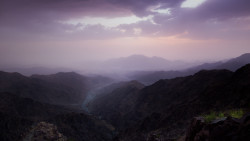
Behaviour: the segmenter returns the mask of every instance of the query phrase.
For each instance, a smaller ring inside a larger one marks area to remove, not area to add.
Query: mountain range
[[[112,140],[114,134],[114,130],[113,126],[98,118],[87,114],[80,108],[86,96],[88,91],[109,83],[114,80],[101,76],[89,77],[83,76],[73,72],[61,73],[63,72],[50,75],[33,75],[29,77],[16,73],[0,72],[0,130],[1,128],[0,137],[0,141],[11,141],[30,140],[32,141],[40,136],[42,131],[45,131],[43,126],[50,127],[46,133],[42,133],[44,137],[55,140],[55,136],[59,137],[63,136],[67,137],[67,140],[81,140],[104,141]],[[36,135],[37,131],[40,135]]]
[[[149,57],[142,55],[130,55],[132,56],[117,58],[112,59],[102,62],[101,66],[108,68],[109,70],[118,71],[126,71],[124,72],[131,71],[140,71],[145,70],[149,71],[162,70],[179,70],[184,69],[197,64],[198,63],[188,63],[184,61],[172,61],[159,57]]]
[[[4,92],[17,93],[23,97],[31,98],[38,101],[43,102],[54,104],[64,105],[71,104],[81,104],[85,98],[88,91],[97,87],[99,87],[104,84],[112,82],[113,80],[109,78],[98,76],[92,77],[88,77],[72,72],[52,74],[53,75],[33,75],[29,77],[24,76],[18,73],[0,72],[0,92]]]
[[[185,76],[192,75],[200,70],[204,70],[221,69],[225,69],[229,70],[234,71],[243,66],[246,64],[250,63],[250,53],[245,53],[247,54],[244,54],[235,58],[230,59],[226,61],[220,61],[213,63],[206,63],[199,65],[191,67],[190,65],[188,69],[179,70],[161,71],[140,71],[134,72],[127,74],[128,78],[139,81],[142,83],[147,85],[152,84],[157,81],[161,79],[171,79],[177,77],[181,77]]]
[[[200,133],[204,133],[208,131],[214,136],[212,128],[208,130],[202,130],[192,126],[188,128],[190,124],[197,126],[192,121],[193,117],[209,114],[211,111],[218,112],[226,111],[234,109],[240,109],[246,113],[250,112],[250,107],[249,103],[250,99],[250,64],[248,64],[249,54],[244,55],[224,62],[219,62],[211,64],[205,64],[187,69],[186,72],[191,72],[176,78],[174,72],[170,75],[171,79],[166,79],[159,75],[156,81],[151,84],[146,85],[137,80],[117,82],[107,77],[99,76],[86,76],[73,72],[63,72],[47,75],[38,75],[25,76],[19,73],[13,73],[0,71],[0,139],[4,141],[30,141],[41,138],[58,138],[54,140],[62,139],[70,141],[147,141],[170,141],[182,139],[187,135],[186,141],[192,141],[194,133],[197,137],[201,137]],[[228,135],[227,140],[233,141],[234,137],[248,139],[249,124],[247,119],[243,117],[242,120],[238,119],[219,119],[221,124],[203,124],[204,128],[219,126],[218,128],[224,126],[221,130]],[[211,138],[207,134],[205,138]],[[212,70],[205,70],[201,68],[210,69]],[[235,125],[241,125],[236,128]],[[230,132],[226,130],[230,128]]]
[[[150,57],[142,55],[133,55],[125,57],[115,58],[107,60],[101,61],[88,61],[80,65],[80,67],[70,68],[58,68],[36,67],[26,67],[22,68],[22,67],[3,68],[1,69],[7,72],[17,72],[27,76],[30,76],[36,74],[40,74],[47,75],[59,72],[68,72],[73,70],[78,73],[83,75],[96,74],[104,75],[110,77],[119,81],[137,80],[144,84],[148,85],[153,83],[160,79],[164,79],[175,78],[175,77],[191,75],[202,69],[227,69],[233,71],[250,62],[250,53],[246,53],[242,55],[235,58],[229,59],[226,61],[219,61],[212,63],[191,62],[183,61],[174,61],[168,60],[164,58],[158,57]]]
[[[133,82],[134,86],[130,83],[126,86],[121,87],[114,90],[110,93],[98,97],[89,103],[89,109],[91,113],[99,116],[111,123],[120,131],[120,133],[116,140],[127,141],[142,141],[147,140],[147,137],[156,134],[165,140],[172,140],[179,136],[183,135],[189,123],[193,117],[207,113],[212,110],[217,111],[222,111],[230,109],[241,108],[249,110],[250,90],[250,65],[247,65],[234,72],[227,70],[202,70],[190,76],[171,79],[160,80],[149,86],[137,88],[138,83]]]
[[[113,132],[114,128],[110,125],[103,121],[93,116],[88,115],[76,110],[63,106],[52,105],[47,103],[42,103],[29,98],[20,97],[18,94],[8,93],[4,92],[0,92],[0,137],[1,141],[20,141],[25,140],[35,141],[31,139],[41,135],[49,137],[47,138],[41,140],[48,140],[48,138],[51,138],[51,140],[57,140],[57,138],[54,138],[55,131],[51,131],[47,133],[43,132],[39,132],[34,135],[34,130],[41,122],[45,122],[50,124],[54,124],[56,129],[57,129],[65,136],[66,136],[68,141],[72,140],[107,141],[112,140]],[[35,130],[44,130],[44,127],[40,127],[40,129]]]

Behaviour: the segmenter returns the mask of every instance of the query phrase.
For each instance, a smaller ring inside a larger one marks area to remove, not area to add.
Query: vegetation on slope
[[[231,110],[218,112],[212,111],[208,114],[203,114],[202,116],[207,124],[208,123],[209,123],[215,120],[220,119],[226,118],[228,116],[239,119],[240,118],[245,114],[243,113],[245,113],[243,109],[233,109]]]

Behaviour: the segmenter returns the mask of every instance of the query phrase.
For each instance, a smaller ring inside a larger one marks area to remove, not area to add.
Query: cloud
[[[154,30],[150,28],[155,28],[159,36],[174,36],[183,38],[204,39],[249,39],[250,29],[250,10],[247,5],[250,5],[250,1],[244,0],[235,1],[233,0],[219,0],[221,1],[213,0],[208,0],[199,6],[195,8],[182,8],[179,6],[171,8],[171,14],[162,14],[156,13],[153,17],[153,21],[158,25],[156,29],[153,22],[151,26],[148,26],[149,29],[143,29],[146,30]]]
[[[181,5],[185,0],[69,0],[2,0],[0,3],[0,37],[5,38],[10,38],[11,35],[15,35],[18,38],[39,38],[44,37],[68,39],[105,39],[117,37],[136,36],[150,36],[154,37],[161,36],[174,36],[184,38],[194,38],[198,39],[213,38],[242,38],[242,36],[249,35],[250,0],[207,0],[199,6],[195,8],[182,8]],[[95,24],[89,25],[84,25],[84,23],[74,24],[68,24],[61,22],[84,17],[99,17],[112,19],[112,18],[132,16],[134,15],[140,17],[146,17],[151,16],[151,18],[147,20],[139,21],[136,23],[119,25],[115,28],[108,28],[102,25]],[[155,8],[160,9],[169,9],[171,14],[161,13],[151,10]],[[26,36],[21,35],[25,32]]]

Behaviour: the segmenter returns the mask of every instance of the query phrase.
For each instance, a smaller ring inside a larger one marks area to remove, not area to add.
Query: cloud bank
[[[10,38],[9,35],[16,35],[16,38],[20,37],[25,30],[26,34],[26,39],[37,35],[41,38],[45,37],[69,39],[103,39],[119,37],[148,36],[152,37],[173,36],[184,38],[202,39],[219,38],[249,38],[250,28],[249,30],[250,11],[249,4],[250,6],[250,1],[246,0],[207,0],[197,7],[193,8],[184,8],[180,5],[185,1],[181,0],[128,0],[124,1],[120,0],[37,0],[2,0],[0,3],[1,7],[0,18],[0,23],[1,37]],[[100,19],[97,23],[87,24],[86,17],[90,20],[92,18],[99,18],[108,19],[112,22],[114,18],[118,19],[124,17],[128,17],[131,16],[135,16],[139,19],[144,19],[129,23],[131,24],[122,23],[113,27],[109,27],[102,25],[102,21]],[[169,10],[169,13],[157,12],[157,11]],[[82,22],[69,23],[73,20]],[[25,35],[21,37],[25,38]]]

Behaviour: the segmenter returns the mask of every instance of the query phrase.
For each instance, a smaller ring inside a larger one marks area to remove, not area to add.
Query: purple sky
[[[0,66],[9,65],[41,65],[59,67],[69,67],[76,66],[87,60],[99,60],[136,54],[143,54],[149,56],[159,56],[171,60],[216,60],[229,58],[238,56],[243,53],[250,52],[250,0],[146,0],[0,0]]]

